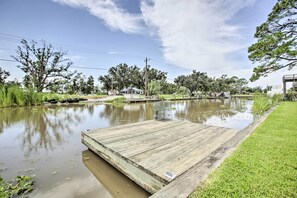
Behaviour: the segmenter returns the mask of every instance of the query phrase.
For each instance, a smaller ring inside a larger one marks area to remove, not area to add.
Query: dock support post
[[[286,82],[287,81],[283,80],[283,98],[287,97],[286,96]]]

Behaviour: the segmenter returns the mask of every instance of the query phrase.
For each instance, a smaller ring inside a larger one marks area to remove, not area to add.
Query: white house
[[[270,87],[270,88],[267,92],[267,93],[269,96],[273,96],[275,94],[283,94],[283,89],[282,85],[273,85],[271,86]]]
[[[121,90],[121,92],[124,96],[126,99],[139,98],[141,97],[139,96],[143,94],[143,91],[140,89],[132,87],[127,87],[129,88],[123,88],[125,89]]]

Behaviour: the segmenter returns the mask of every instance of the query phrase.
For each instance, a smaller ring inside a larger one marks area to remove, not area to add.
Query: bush
[[[256,94],[254,97],[254,101],[252,109],[254,114],[261,115],[267,111],[273,106],[277,103],[282,100],[282,95],[280,94],[276,94],[271,97],[265,94]]]

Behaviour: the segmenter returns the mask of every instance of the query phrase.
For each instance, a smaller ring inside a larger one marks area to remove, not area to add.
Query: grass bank
[[[16,86],[0,86],[0,107],[24,106],[39,105],[44,104],[42,103],[47,102],[53,100],[60,102],[67,99],[79,98],[94,99],[105,97],[107,95],[87,95],[89,96],[81,95],[60,94],[52,93],[43,93],[37,92],[32,89],[26,89]]]
[[[254,114],[261,115],[268,110],[273,106],[275,105],[282,100],[282,95],[280,94],[276,94],[271,97],[265,94],[256,94],[254,97],[254,102],[253,107],[252,109]]]
[[[247,138],[233,154],[232,156],[225,160],[221,166],[210,175],[204,186],[198,188],[191,196],[192,197],[297,197],[297,116],[297,102],[282,102],[273,113],[270,114],[266,121],[255,130],[251,136]]]
[[[128,101],[127,100],[125,97],[121,96],[116,98],[109,100],[104,101],[107,103],[116,104],[114,105],[121,104],[122,104]]]
[[[172,94],[162,94],[158,96],[162,99],[169,100],[179,99],[190,98],[190,96],[186,95]],[[193,98],[195,98],[194,95]]]

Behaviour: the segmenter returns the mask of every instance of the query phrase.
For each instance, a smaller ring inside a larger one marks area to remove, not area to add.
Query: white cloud
[[[250,83],[250,86],[254,87],[255,86],[261,86],[262,88],[266,88],[267,85],[282,85],[282,78],[284,75],[291,74],[297,74],[297,68],[290,70],[289,70],[285,68],[285,69],[280,70],[276,72],[274,72],[270,74],[266,77],[262,77],[258,80],[254,82]],[[287,88],[290,88],[292,85],[292,83],[287,83]]]
[[[121,52],[113,51],[108,52],[109,55],[121,54]]]
[[[118,5],[112,0],[52,0],[55,2],[73,7],[82,8],[87,9],[89,13],[104,21],[105,25],[109,28],[113,30],[118,30],[122,31],[126,33],[141,33],[143,29],[143,23],[141,15],[133,14],[129,13],[122,9],[118,7]]]
[[[141,6],[142,13],[145,21],[148,26],[154,29],[162,44],[164,57],[169,63],[186,68],[209,72],[210,75],[230,74],[230,72],[234,73],[234,69],[243,69],[238,66],[243,64],[243,62],[230,59],[229,56],[241,50],[245,50],[247,45],[246,40],[240,34],[240,24],[232,24],[228,23],[231,18],[243,8],[252,4],[255,0],[220,0],[206,1],[189,0],[185,1],[175,0],[155,0],[153,1],[143,0]]]
[[[119,30],[126,33],[141,33],[150,31],[151,36],[156,36],[161,43],[164,59],[170,64],[189,69],[195,69],[201,71],[206,72],[211,76],[221,76],[222,74],[233,75],[240,77],[249,78],[252,74],[253,65],[247,59],[247,48],[251,43],[252,34],[249,38],[244,37],[242,33],[248,27],[235,22],[233,20],[242,9],[253,5],[256,0],[188,0],[184,1],[178,0],[141,0],[141,14],[132,14],[119,7],[116,3],[116,0],[51,0],[61,4],[86,9],[91,14],[102,20],[108,28],[115,30]],[[283,70],[270,75],[250,84],[253,86],[260,86],[264,87],[267,85],[280,84],[282,75],[294,72],[292,71]],[[107,54],[119,54],[119,52],[111,51]]]

